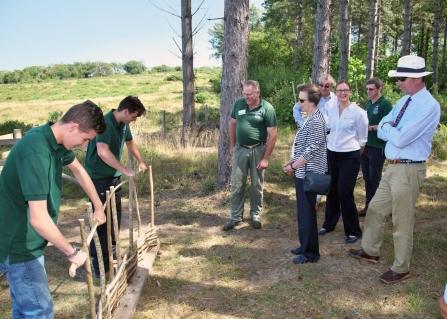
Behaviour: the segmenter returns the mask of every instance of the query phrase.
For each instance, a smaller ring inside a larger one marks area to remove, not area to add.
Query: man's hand
[[[135,171],[126,169],[124,172],[125,176],[130,177],[128,178],[133,178],[134,181],[136,179],[136,175]]]
[[[263,170],[267,168],[268,166],[268,160],[267,160],[263,158],[258,164],[256,168],[259,170]]]
[[[87,256],[83,251],[79,250],[77,254],[69,259],[70,262],[75,264],[78,268],[84,264],[86,260]]]
[[[94,214],[93,215],[94,219],[98,222],[98,226],[104,224],[106,221],[106,216],[103,210],[95,210]]]
[[[144,162],[140,162],[139,165],[139,172],[143,172],[147,170],[147,167]]]

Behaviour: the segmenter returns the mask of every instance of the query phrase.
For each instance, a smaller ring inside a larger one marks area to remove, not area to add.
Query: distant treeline
[[[96,77],[102,77],[117,74],[140,74],[145,72],[154,73],[181,71],[183,67],[171,67],[164,65],[147,68],[143,62],[133,60],[123,64],[119,63],[91,62],[75,62],[72,64],[52,64],[46,67],[44,66],[35,66],[27,67],[22,70],[6,71],[0,71],[0,84],[7,84],[25,82],[29,82],[52,79],[74,79]]]

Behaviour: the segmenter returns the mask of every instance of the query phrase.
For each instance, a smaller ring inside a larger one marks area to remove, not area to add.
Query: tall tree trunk
[[[315,35],[314,50],[313,62],[312,69],[312,82],[316,83],[321,75],[328,73],[329,67],[329,62],[327,57],[327,53],[330,48],[330,18],[329,20],[331,0],[317,0],[316,36]]]
[[[181,3],[182,38],[182,57],[183,79],[183,115],[182,138],[182,144],[185,144],[185,136],[195,127],[195,113],[194,90],[194,80],[193,57],[192,17],[191,12],[191,0],[182,0]]]
[[[381,4],[381,0],[378,0],[379,4],[378,6],[377,25],[376,37],[375,52],[374,57],[375,55],[375,64],[378,64],[379,58],[380,39],[381,35],[381,28],[380,30],[381,22],[381,10],[382,12]]]
[[[339,80],[343,79],[347,79],[348,71],[348,52],[349,48],[348,39],[349,34],[348,29],[349,22],[348,21],[348,0],[340,0],[340,22],[339,33],[340,49],[339,72]]]
[[[293,64],[294,66],[298,64],[299,60],[299,50],[302,46],[302,0],[296,0],[296,11],[297,9],[296,18],[296,25],[295,38],[294,53],[294,57]]]
[[[367,55],[366,78],[367,80],[374,76],[374,72],[376,48],[376,41],[378,25],[378,0],[371,0],[370,23],[370,28]]]
[[[430,38],[429,33],[430,35],[430,30],[431,29],[427,28],[427,34],[425,40],[425,51],[423,56],[426,61],[427,61],[429,46]]]
[[[223,66],[222,71],[220,111],[220,130],[218,156],[218,172],[216,185],[217,189],[224,189],[227,187],[231,173],[230,143],[229,136],[229,125],[231,109],[236,99],[242,96],[243,85],[247,78],[248,56],[249,15],[249,0],[225,0],[224,18],[224,41],[222,59]]]
[[[433,46],[432,67],[433,74],[432,76],[433,84],[437,91],[438,79],[438,54],[439,40],[439,36],[440,4],[440,0],[435,0],[434,3],[434,21],[433,42]]]
[[[411,53],[410,49],[411,29],[411,0],[405,0],[405,6],[404,27],[404,31],[402,43],[402,56],[408,55]]]
[[[423,47],[425,35],[425,26],[423,26],[422,29],[420,37],[420,41],[419,42],[417,55],[421,57],[423,56]]]
[[[444,31],[443,52],[441,66],[442,64],[442,72],[445,72],[446,70],[446,59],[447,39],[447,13],[446,16],[446,22],[444,26]]]
[[[351,48],[351,43],[352,25],[352,1],[354,0],[349,0],[348,17],[348,57],[349,59]]]

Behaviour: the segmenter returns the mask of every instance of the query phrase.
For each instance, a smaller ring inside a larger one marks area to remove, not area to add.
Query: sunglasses
[[[307,99],[299,99],[300,104],[301,103],[305,103],[303,102],[309,99]]]
[[[409,77],[396,77],[397,81],[405,82],[405,80]]]
[[[330,85],[329,84],[323,85],[324,84],[319,84],[319,85],[322,89],[323,87],[328,89],[329,87],[330,89]]]
[[[376,90],[376,88],[366,88],[366,91],[371,91]]]

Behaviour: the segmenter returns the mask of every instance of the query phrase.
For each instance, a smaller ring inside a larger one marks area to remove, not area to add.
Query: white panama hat
[[[389,71],[388,74],[389,77],[403,77],[418,78],[423,77],[434,72],[427,72],[425,66],[425,59],[421,57],[408,55],[400,58],[398,61],[397,69]]]

